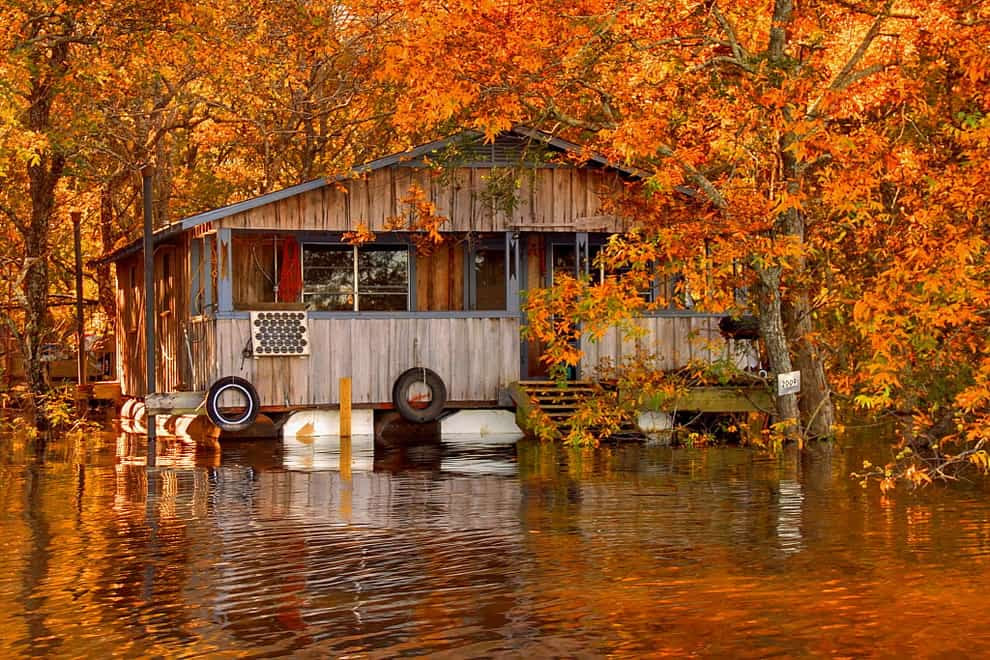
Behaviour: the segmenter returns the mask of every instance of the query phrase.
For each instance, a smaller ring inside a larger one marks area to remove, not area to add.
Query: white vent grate
[[[252,351],[255,358],[278,356],[291,356],[310,355],[306,312],[280,311],[278,312],[250,312],[252,339]]]

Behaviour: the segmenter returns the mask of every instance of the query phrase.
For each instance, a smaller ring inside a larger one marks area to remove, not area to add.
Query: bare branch
[[[875,38],[879,35],[882,24],[888,16],[893,0],[887,0],[882,13],[878,15],[857,48],[830,85],[830,89],[841,89],[847,84],[845,79],[852,75],[854,71],[866,54]]]
[[[733,53],[734,63],[747,71],[752,72],[752,68],[745,62],[749,55],[748,51],[739,43],[737,35],[732,25],[715,4],[712,4],[711,10],[713,15],[726,35],[728,39],[730,47]]]
[[[865,56],[873,42],[880,33],[882,24],[888,16],[894,0],[887,0],[881,13],[876,17],[871,26],[856,49],[828,87],[832,91],[844,89],[853,83],[886,68],[886,64],[875,70],[876,65],[869,66],[857,73],[855,69]],[[812,116],[816,114],[825,96],[821,95],[812,102],[807,111],[807,115]]]
[[[27,227],[13,209],[4,205],[0,205],[0,212],[3,212],[11,221],[22,234],[27,234]]]
[[[847,0],[829,0],[833,3],[846,8],[856,13],[877,17],[884,14],[880,11],[872,10],[868,8],[861,6]],[[891,11],[886,14],[886,16],[893,19],[910,20],[920,20],[919,15],[902,12]]]
[[[878,63],[864,68],[848,76],[840,87],[833,87],[833,89],[842,90],[854,84],[859,81],[872,75],[897,66],[899,62],[888,62],[884,63]]]

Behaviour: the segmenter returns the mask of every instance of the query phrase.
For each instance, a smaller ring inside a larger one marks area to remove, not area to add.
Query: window
[[[191,281],[189,289],[190,299],[190,316],[196,316],[202,314],[203,310],[202,283],[203,279],[202,274],[203,242],[203,238],[193,238],[190,243],[190,269]]]
[[[567,275],[574,277],[578,275],[577,270],[577,252],[575,244],[573,242],[564,244],[555,243],[551,245],[551,285],[556,283],[560,275]]]
[[[309,310],[344,311],[404,311],[408,309],[409,287],[409,257],[407,248],[380,245],[362,246],[308,244],[303,246],[303,301]]]
[[[161,304],[166,306],[166,310],[170,308],[170,303],[166,302],[171,297],[173,284],[172,277],[172,261],[171,246],[166,246],[162,258],[162,275],[160,285],[159,294],[163,302]]]
[[[505,249],[504,245],[489,245],[475,248],[471,253],[470,265],[472,269],[471,275],[470,308],[475,310],[496,311],[506,310],[506,256]]]
[[[606,271],[606,268],[598,261],[599,253],[603,250],[604,246],[600,245],[591,245],[589,248],[589,267],[592,283],[601,283],[608,275],[614,275],[620,277],[631,270],[627,267]],[[658,281],[654,279],[650,286],[638,292],[645,303],[650,303],[658,299],[657,294]]]

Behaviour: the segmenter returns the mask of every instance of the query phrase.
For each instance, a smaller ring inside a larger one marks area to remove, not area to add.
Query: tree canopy
[[[74,204],[89,208],[94,251],[134,233],[135,169],[152,158],[158,166],[159,216],[167,218],[347,167],[356,161],[468,126],[492,135],[519,122],[561,135],[650,174],[611,205],[634,220],[634,230],[613,240],[603,257],[627,281],[572,284],[569,319],[589,333],[630,313],[637,285],[660,269],[681,272],[696,305],[756,314],[773,372],[802,371],[805,392],[777,399],[785,434],[825,436],[835,429],[835,405],[913,417],[914,440],[950,437],[967,448],[952,455],[976,462],[986,439],[990,362],[987,352],[987,231],[990,129],[988,89],[990,8],[968,0],[782,0],[719,2],[584,0],[386,0],[328,3],[160,3],[8,3],[0,20],[0,184],[0,205],[10,237],[3,256],[3,286],[22,303],[23,316],[7,319],[29,346],[40,341],[52,238],[65,228],[61,209]],[[558,359],[576,359],[554,328],[542,328]]]

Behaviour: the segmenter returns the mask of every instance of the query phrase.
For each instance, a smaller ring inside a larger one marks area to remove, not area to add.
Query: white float
[[[517,426],[514,413],[506,410],[461,410],[440,420],[440,429],[442,437],[451,436],[512,436],[523,437],[523,431]]]
[[[646,433],[655,433],[672,430],[673,426],[673,419],[671,415],[665,412],[653,411],[644,411],[639,414],[637,424],[640,430]]]
[[[293,412],[282,427],[283,438],[309,438],[339,436],[339,410],[302,410]],[[352,437],[367,436],[373,439],[374,429],[374,419],[373,411],[369,409],[352,410],[351,419],[351,429]]]

